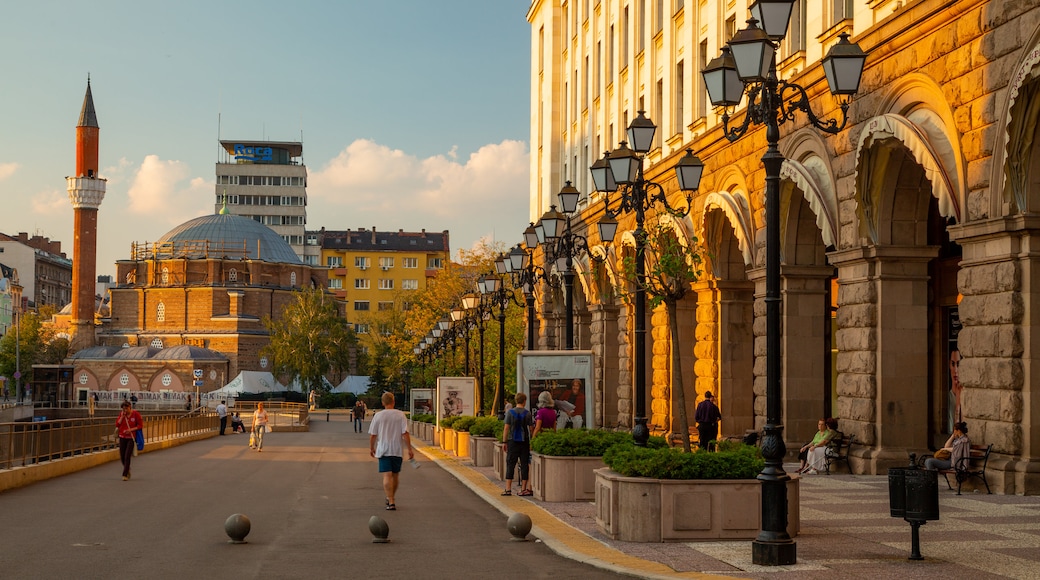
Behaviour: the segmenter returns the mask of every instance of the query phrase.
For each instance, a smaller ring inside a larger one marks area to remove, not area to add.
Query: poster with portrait
[[[423,388],[421,389],[412,389],[410,392],[410,408],[412,415],[425,414],[434,414],[434,394],[433,389]]]
[[[945,360],[949,363],[946,366],[946,383],[948,387],[944,429],[944,433],[952,433],[954,423],[963,420],[962,397],[962,387],[959,380],[959,365],[961,358],[958,346],[958,336],[962,326],[959,317],[958,307],[954,306],[946,308],[947,335]]]
[[[476,392],[476,379],[472,377],[438,377],[436,391],[436,412],[438,424],[444,417],[466,415],[475,416],[474,408]]]
[[[557,429],[572,428],[593,428],[595,424],[593,382],[593,352],[572,350],[568,351],[522,351],[518,353],[517,370],[517,389],[528,396],[530,409],[539,409],[539,398],[543,392],[548,392],[557,413]]]

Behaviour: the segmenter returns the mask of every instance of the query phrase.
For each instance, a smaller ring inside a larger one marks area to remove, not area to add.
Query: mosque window
[[[161,284],[165,285],[169,285],[169,270],[167,267],[163,267],[161,273]]]
[[[121,386],[127,386],[129,383],[129,375],[125,372],[120,375],[119,382]]]
[[[291,272],[290,277],[290,286],[292,287],[296,287],[297,283],[297,277],[296,272]]]
[[[164,302],[159,302],[157,306],[157,322],[165,322],[165,314],[166,308]]]
[[[150,346],[153,348],[159,349],[163,349],[164,347],[162,340],[160,338],[156,338],[151,341]]]
[[[268,364],[268,360],[267,357],[261,357],[259,361],[261,368],[266,368]]]
[[[168,387],[170,386],[172,382],[172,378],[170,374],[169,373],[165,373],[161,378],[161,382],[164,387]]]
[[[228,273],[228,281],[232,282],[236,282],[237,280],[237,269],[233,268],[231,268]]]

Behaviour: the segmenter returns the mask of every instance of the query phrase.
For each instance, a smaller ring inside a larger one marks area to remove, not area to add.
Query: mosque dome
[[[270,228],[252,219],[227,213],[197,217],[182,224],[169,231],[156,243],[156,247],[171,246],[174,258],[192,258],[223,257],[261,260],[271,262],[299,264],[302,262],[290,245]]]
[[[214,350],[188,345],[179,345],[162,349],[161,351],[153,355],[152,359],[161,360],[200,360],[204,359],[223,360],[227,360],[226,356],[219,352]]]

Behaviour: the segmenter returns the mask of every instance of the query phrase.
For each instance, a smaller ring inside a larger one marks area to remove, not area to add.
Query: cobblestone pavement
[[[560,553],[613,571],[650,578],[699,578],[708,576],[752,578],[827,578],[934,578],[955,579],[1009,578],[1040,579],[1040,497],[1008,496],[969,492],[957,497],[940,477],[940,519],[920,527],[922,561],[910,561],[911,527],[903,519],[889,517],[888,476],[856,475],[804,476],[801,488],[801,533],[796,537],[798,561],[794,566],[762,567],[751,563],[751,542],[738,541],[646,544],[611,540],[602,534],[595,523],[595,508],[592,502],[549,503],[521,497],[498,497],[501,484],[490,467],[477,469],[470,461],[450,456],[439,449],[427,446],[421,450],[504,513],[524,510],[535,522],[534,535]]]

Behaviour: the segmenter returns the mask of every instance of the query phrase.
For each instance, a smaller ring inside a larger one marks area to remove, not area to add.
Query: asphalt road
[[[395,512],[387,512],[375,460],[368,456],[368,434],[355,434],[346,416],[314,415],[310,433],[268,433],[263,454],[248,449],[246,435],[225,435],[135,457],[130,481],[123,482],[116,462],[0,494],[0,577],[5,579],[58,578],[152,579],[261,578],[387,578],[444,579],[477,578],[515,579],[612,578],[617,576],[556,555],[539,541],[511,542],[504,516],[439,467],[418,454],[420,469],[404,466]],[[224,521],[235,512],[247,515],[253,525],[246,544],[231,545],[224,530]],[[387,520],[391,543],[373,544],[367,521],[374,515]]]

